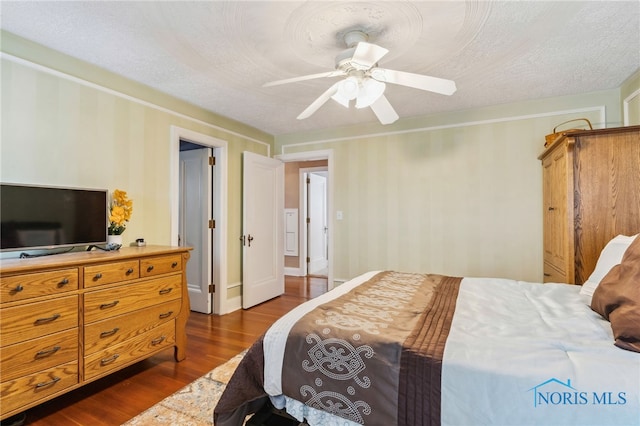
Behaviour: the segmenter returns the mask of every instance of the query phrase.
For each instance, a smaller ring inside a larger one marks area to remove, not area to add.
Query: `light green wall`
[[[627,117],[625,125],[640,125],[640,69],[626,80],[621,87],[622,110]]]
[[[344,219],[334,221],[334,275],[337,280],[351,278],[368,270],[386,269],[428,272],[460,276],[490,276],[540,282],[542,278],[542,196],[541,165],[537,157],[542,152],[545,136],[558,124],[570,119],[584,117],[590,120],[596,128],[621,126],[620,90],[609,91],[478,109],[435,116],[400,120],[390,126],[370,126],[364,129],[370,136],[356,136],[364,127],[335,129],[330,131],[276,136],[275,149],[277,154],[330,149],[334,150],[334,204],[332,214],[335,220],[336,211],[342,211]]]
[[[231,284],[241,282],[241,242],[232,236],[241,235],[241,176],[242,152],[246,150],[269,156],[274,137],[247,126],[215,115],[132,82],[6,33],[2,33],[1,86],[2,96],[0,162],[0,181],[125,190],[134,201],[133,216],[123,236],[125,245],[142,236],[151,244],[170,244],[170,126],[176,126],[228,141],[228,280]]]

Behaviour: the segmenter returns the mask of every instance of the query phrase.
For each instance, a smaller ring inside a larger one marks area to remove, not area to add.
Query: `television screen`
[[[98,190],[1,183],[0,188],[0,251],[63,247],[100,244],[107,243],[107,190]]]

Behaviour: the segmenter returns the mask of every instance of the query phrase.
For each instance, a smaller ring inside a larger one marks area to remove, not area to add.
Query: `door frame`
[[[333,212],[334,200],[334,153],[332,149],[327,150],[309,151],[296,153],[280,154],[273,157],[284,162],[295,162],[319,160],[327,160],[327,175],[328,179],[327,192],[327,204],[328,242],[328,276],[327,280],[328,290],[334,289],[334,216]]]
[[[217,222],[213,236],[214,253],[212,261],[213,272],[212,279],[216,287],[215,294],[213,298],[213,314],[221,315],[227,313],[227,224],[228,198],[227,189],[228,174],[227,170],[228,152],[228,145],[227,141],[216,138],[187,129],[171,125],[170,130],[170,208],[171,213],[170,236],[170,243],[174,246],[178,246],[179,222],[179,152],[181,139],[211,148],[216,159],[216,164],[213,169],[213,193],[215,197],[212,203],[212,217]]]

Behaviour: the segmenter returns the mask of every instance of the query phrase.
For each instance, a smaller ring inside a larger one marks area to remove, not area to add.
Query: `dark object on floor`
[[[23,412],[0,421],[0,426],[21,426],[25,424],[26,418],[26,413]]]
[[[307,423],[301,423],[296,419],[288,414],[283,410],[279,410],[269,403],[267,403],[257,412],[252,416],[246,424],[246,426],[305,426]]]

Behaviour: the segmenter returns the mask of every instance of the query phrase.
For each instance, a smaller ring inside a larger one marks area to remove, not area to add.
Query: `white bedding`
[[[502,279],[464,278],[461,284],[451,331],[447,341],[442,370],[442,425],[640,425],[640,354],[623,350],[614,346],[610,324],[589,308],[584,297],[579,294],[580,287],[566,284],[536,284]],[[288,332],[296,320],[314,307],[340,295],[370,278],[377,272],[370,272],[340,286],[334,290],[295,309],[278,321],[266,334],[264,340],[265,372],[265,389],[278,408],[284,408],[301,421],[304,416],[311,425],[350,425],[349,421],[317,411],[281,394],[282,357]]]
[[[587,306],[585,297],[578,294],[580,286],[561,284],[535,284],[510,280],[465,278],[462,282],[456,305],[456,311],[445,349],[442,373],[442,425],[488,424],[498,425],[640,425],[640,354],[615,347],[610,324]]]

